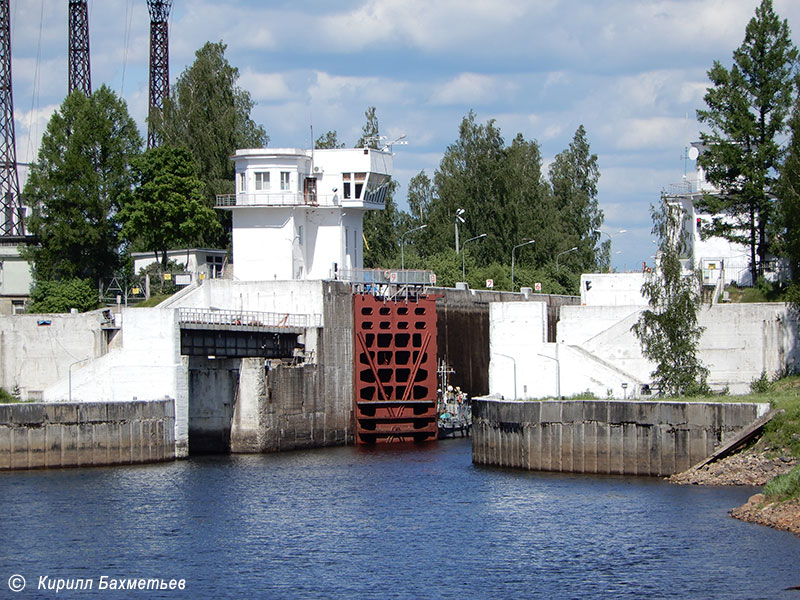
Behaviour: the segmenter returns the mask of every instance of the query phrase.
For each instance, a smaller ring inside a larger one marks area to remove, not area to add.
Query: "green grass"
[[[775,477],[766,484],[764,488],[764,493],[771,501],[782,501],[794,499],[800,497],[800,465],[797,465],[789,472],[783,475],[779,475]]]
[[[156,306],[171,296],[173,294],[163,294],[159,295],[153,295],[148,299],[131,306],[138,308],[140,307],[143,308],[152,307]]]
[[[18,403],[22,402],[22,401],[9,392],[3,388],[0,388],[0,404],[5,404]]]

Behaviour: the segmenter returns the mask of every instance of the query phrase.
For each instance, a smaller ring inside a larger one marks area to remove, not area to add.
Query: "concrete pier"
[[[0,470],[148,463],[173,460],[175,456],[175,430],[174,401],[170,399],[154,401],[68,403],[28,403],[0,405]]]
[[[754,421],[768,410],[768,404],[724,403],[637,402],[593,400],[557,401],[508,401],[480,398],[473,400],[473,463],[478,464],[546,471],[609,474],[666,476],[685,470],[710,455],[719,444]]]

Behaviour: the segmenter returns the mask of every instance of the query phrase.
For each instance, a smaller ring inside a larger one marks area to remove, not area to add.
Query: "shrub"
[[[785,474],[776,476],[768,482],[764,488],[764,494],[772,500],[784,500],[792,498],[800,497],[800,465],[797,465],[789,472]]]

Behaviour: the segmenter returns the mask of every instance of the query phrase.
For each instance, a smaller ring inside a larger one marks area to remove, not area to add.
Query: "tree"
[[[149,150],[133,162],[133,172],[137,187],[123,204],[119,216],[122,223],[122,236],[136,247],[153,252],[162,269],[166,269],[168,257],[166,252],[171,249],[191,246],[206,238],[215,237],[221,228],[214,211],[204,203],[203,184],[195,174],[196,170],[190,152],[184,148],[159,147]]]
[[[265,148],[270,140],[264,129],[249,117],[254,104],[249,93],[236,85],[240,72],[228,62],[224,55],[226,44],[208,42],[196,52],[196,60],[178,77],[169,97],[164,99],[163,110],[155,115],[153,126],[163,146],[188,147],[198,168],[198,176],[204,182],[207,206],[214,207],[216,195],[234,193],[234,168],[230,158],[237,148]],[[216,244],[222,240],[205,240]]]
[[[401,214],[393,198],[397,185],[396,181],[392,180],[388,183],[389,187],[383,210],[368,211],[364,216],[363,223],[364,237],[366,241],[363,260],[365,268],[375,268],[388,266],[399,253],[398,238],[398,230]],[[362,135],[355,147],[360,148],[378,148],[380,132],[375,106],[370,106],[365,112],[366,122],[362,129]]]
[[[345,144],[338,141],[337,131],[328,131],[317,139],[315,142],[315,149],[337,149],[344,148]]]
[[[697,206],[717,216],[703,233],[750,246],[750,270],[754,283],[761,274],[770,246],[774,215],[773,187],[781,157],[780,138],[786,130],[786,120],[792,106],[796,76],[794,70],[798,52],[791,40],[788,24],[774,13],[771,0],[763,0],[747,26],[743,43],[733,54],[733,65],[729,71],[716,60],[708,74],[712,84],[704,98],[708,109],[696,111],[699,121],[710,126],[710,132],[701,132],[701,138],[708,150],[700,155],[699,162],[706,171],[707,179],[720,189],[720,194],[707,197]]]
[[[599,171],[597,163],[597,155],[591,153],[584,126],[580,124],[568,148],[557,155],[549,170],[549,177],[565,236],[562,241],[564,249],[578,247],[577,251],[570,254],[570,260],[578,271],[587,272],[596,271],[602,261],[597,252],[597,232],[603,221],[603,212],[599,209],[597,199],[597,183],[599,179]]]
[[[76,309],[80,312],[85,312],[99,307],[98,292],[89,280],[75,278],[58,281],[38,281],[30,292],[30,303],[27,312],[32,313],[61,313],[68,312],[72,309]]]
[[[131,188],[130,162],[141,152],[142,141],[135,123],[128,113],[125,102],[104,85],[87,98],[79,89],[69,95],[50,120],[43,138],[36,163],[32,165],[24,196],[31,209],[27,230],[37,238],[38,245],[28,247],[24,254],[26,259],[34,263],[33,274],[36,281],[78,278],[94,281],[109,276],[118,265],[119,227],[116,216],[121,197]]]
[[[793,283],[797,286],[800,282],[800,103],[796,103],[790,123],[791,136],[786,151],[786,158],[781,168],[777,189],[778,196],[781,200],[780,205],[780,230],[782,234],[780,241],[780,254],[788,260]]]
[[[380,136],[378,119],[376,113],[376,107],[370,105],[365,112],[366,121],[362,129],[362,134],[355,146],[357,148],[368,148],[377,149],[379,146]]]
[[[659,208],[651,207],[651,214],[654,222],[652,233],[660,240],[657,268],[642,286],[642,292],[648,301],[649,308],[644,310],[632,330],[641,343],[643,355],[657,365],[651,376],[662,395],[681,395],[707,392],[706,380],[708,371],[697,358],[697,350],[704,328],[698,325],[697,315],[700,302],[700,284],[697,276],[684,276],[680,258],[687,251],[688,235],[685,226],[686,216],[680,205],[668,204],[663,197]]]

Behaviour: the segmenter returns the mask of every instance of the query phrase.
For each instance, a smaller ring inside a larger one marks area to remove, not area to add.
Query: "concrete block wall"
[[[32,403],[0,405],[0,470],[148,463],[173,460],[175,456],[175,408],[173,399],[110,403],[99,402],[85,403]]]
[[[683,471],[710,455],[720,443],[750,424],[769,409],[767,404],[594,401],[504,401],[482,398],[473,400],[473,463],[478,464],[546,471],[605,474],[666,476]]]
[[[500,305],[492,303],[491,332],[490,393],[520,399],[554,397],[559,391],[561,397],[570,397],[587,391],[599,398],[631,399],[644,397],[641,388],[650,382],[655,365],[643,357],[640,343],[630,329],[639,318],[641,308],[628,306],[562,306],[558,329],[558,343],[544,343],[541,336],[544,314],[531,304]],[[698,315],[699,323],[705,330],[698,346],[700,360],[709,370],[708,384],[715,390],[727,389],[733,394],[748,393],[751,382],[764,371],[771,377],[787,368],[800,367],[800,348],[797,319],[786,304],[766,303],[762,304],[724,304],[701,308]]]

